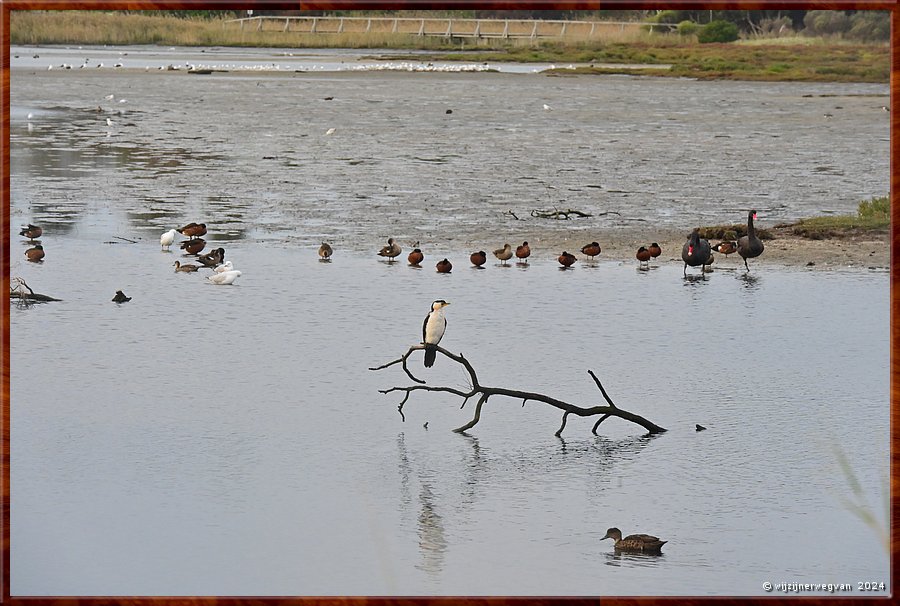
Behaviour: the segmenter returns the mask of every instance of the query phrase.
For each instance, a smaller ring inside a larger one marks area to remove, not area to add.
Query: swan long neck
[[[748,214],[748,236],[755,236],[755,229],[753,221],[754,215],[752,212]]]

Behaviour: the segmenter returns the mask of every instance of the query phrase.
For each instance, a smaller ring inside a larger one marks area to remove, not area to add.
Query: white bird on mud
[[[543,108],[545,111],[549,111],[552,110],[551,106],[550,106],[547,104],[543,104]]]
[[[329,128],[325,133],[325,135],[332,135],[336,130],[336,128],[332,127],[333,128]]]
[[[219,273],[215,273],[207,278],[212,284],[221,285],[229,285],[233,283],[237,277],[241,276],[241,271],[237,270],[231,270]]]
[[[109,94],[104,97],[105,100],[113,100],[114,98],[114,94]]]
[[[169,250],[169,247],[174,243],[176,231],[175,229],[171,229],[160,236],[160,242],[162,250]]]

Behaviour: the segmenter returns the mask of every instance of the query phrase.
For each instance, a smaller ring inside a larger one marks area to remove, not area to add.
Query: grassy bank
[[[274,30],[257,32],[254,26],[243,29],[222,20],[186,19],[164,16],[96,11],[11,11],[10,42],[17,45],[65,44],[90,45],[150,45],[389,49],[416,49],[433,51],[428,59],[476,62],[522,62],[671,65],[671,68],[585,67],[555,70],[561,74],[590,74],[627,73],[708,79],[726,79],[782,81],[888,82],[890,71],[890,46],[886,44],[856,44],[820,39],[800,38],[790,41],[774,39],[770,41],[757,39],[725,44],[699,44],[672,34],[653,34],[635,29],[621,33],[604,34],[603,39],[534,42],[530,40],[479,39],[453,40],[440,37],[381,32],[333,34],[315,34]]]
[[[890,229],[890,200],[885,196],[859,202],[857,215],[841,215],[823,216],[803,219],[795,223],[775,225],[771,230],[757,228],[757,235],[764,241],[786,236],[795,236],[814,240],[841,239],[863,235],[886,234]],[[747,234],[747,227],[745,223],[701,227],[700,236],[709,240],[735,240]]]
[[[544,43],[537,47],[505,49],[497,52],[451,53],[435,57],[441,59],[460,59],[464,56],[473,61],[538,61],[556,63],[586,63],[665,64],[672,68],[642,68],[636,69],[594,66],[551,70],[560,74],[580,74],[627,73],[707,79],[727,79],[781,81],[813,81],[888,82],[890,73],[890,47],[886,45],[856,45],[844,43],[825,43],[789,45],[782,43],[766,44],[762,42],[714,44],[685,43],[674,36],[658,36],[655,42],[614,43],[594,46],[580,45],[566,47]]]
[[[887,232],[890,228],[890,199],[886,196],[860,202],[857,215],[824,216],[804,219],[794,224],[780,227],[787,227],[792,234],[810,239],[816,239],[841,238],[868,232]]]

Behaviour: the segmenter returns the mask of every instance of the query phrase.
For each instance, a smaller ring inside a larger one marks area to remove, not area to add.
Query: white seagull
[[[435,348],[439,343],[445,331],[447,322],[442,309],[450,304],[443,300],[437,300],[433,302],[432,307],[423,324],[423,342],[425,346],[424,367],[432,367],[435,361],[436,356],[436,352]]]
[[[325,135],[329,135],[333,134],[336,130],[336,128],[332,128],[334,127],[330,128],[325,132]]]
[[[165,250],[169,250],[169,248],[173,243],[175,239],[176,229],[171,229],[160,236],[161,249]]]
[[[237,270],[231,270],[218,273],[214,273],[206,278],[213,284],[220,285],[229,285],[233,283],[237,277],[241,276],[241,271]]]
[[[215,268],[214,271],[216,273],[223,273],[228,271],[232,271],[234,270],[232,262],[230,261],[226,261]]]

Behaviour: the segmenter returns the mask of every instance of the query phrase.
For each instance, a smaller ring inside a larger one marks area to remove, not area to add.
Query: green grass
[[[789,226],[792,234],[811,239],[817,239],[838,238],[870,232],[880,233],[890,230],[890,199],[886,196],[876,198],[866,201],[860,201],[856,215],[840,215],[815,217],[802,220]]]

